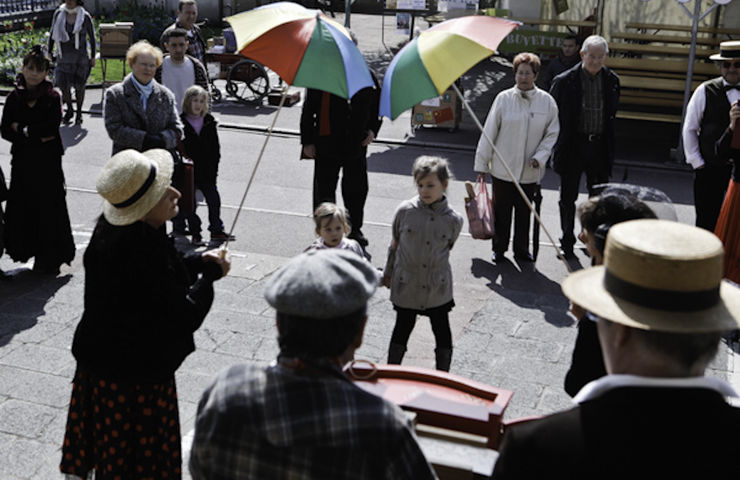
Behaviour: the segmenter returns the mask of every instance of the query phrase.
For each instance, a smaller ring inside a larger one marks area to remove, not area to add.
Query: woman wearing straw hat
[[[718,378],[704,376],[718,350],[722,332],[740,327],[740,288],[722,280],[722,244],[710,231],[676,222],[642,218],[613,225],[606,240],[604,264],[570,274],[562,283],[563,292],[572,302],[581,305],[596,323],[608,375],[586,385],[574,399],[577,407],[510,428],[505,432],[493,475],[497,480],[556,478],[587,479],[700,479],[740,478],[740,434],[740,410],[725,399],[739,396],[732,386]]]
[[[201,324],[213,301],[213,282],[229,272],[230,262],[213,251],[192,254],[182,259],[160,227],[177,213],[180,193],[169,185],[173,169],[173,158],[166,150],[156,149],[141,153],[130,149],[117,153],[104,167],[97,181],[97,189],[106,202],[84,256],[85,276],[85,308],[74,336],[72,352],[77,362],[60,467],[62,472],[84,478],[94,470],[97,479],[134,478],[175,478],[181,477],[181,455],[179,421],[174,372],[194,348],[193,333]]]
[[[729,125],[716,144],[717,154],[729,157],[733,164],[732,175],[714,232],[723,242],[725,250],[724,269],[725,277],[740,285],[740,218],[740,187],[738,183],[740,176],[738,169],[738,163],[740,163],[740,148],[733,148],[733,138],[740,138],[740,122],[740,99],[731,107]],[[739,65],[736,70],[740,71],[740,59],[735,62]]]
[[[0,129],[3,138],[11,142],[11,182],[6,206],[4,239],[7,253],[14,261],[25,262],[34,257],[34,271],[45,274],[58,275],[60,266],[64,263],[70,264],[76,254],[66,202],[65,184],[62,163],[63,148],[59,127],[61,120],[61,98],[48,79],[49,63],[40,45],[36,45],[23,59],[23,67],[16,80],[16,88],[8,95],[3,109]]]

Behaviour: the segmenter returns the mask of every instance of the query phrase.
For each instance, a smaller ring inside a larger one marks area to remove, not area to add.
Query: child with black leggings
[[[383,284],[391,289],[391,300],[397,313],[396,321],[389,348],[388,364],[400,364],[406,351],[406,346],[418,315],[429,316],[436,343],[435,353],[436,369],[449,371],[452,354],[452,341],[448,315],[454,304],[452,289],[452,275],[449,259],[449,253],[460,233],[463,222],[462,217],[449,206],[445,194],[450,175],[445,159],[430,157],[420,157],[415,161],[412,172],[418,191],[417,196],[400,204],[395,213],[392,232],[393,236],[384,273]]]

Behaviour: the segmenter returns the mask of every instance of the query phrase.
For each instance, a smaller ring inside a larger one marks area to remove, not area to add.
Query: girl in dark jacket
[[[97,190],[105,198],[104,207],[84,256],[85,278],[84,313],[74,335],[72,352],[77,362],[62,452],[61,472],[83,478],[95,470],[95,479],[181,478],[180,426],[174,372],[194,349],[193,332],[201,325],[213,301],[213,282],[228,272],[231,263],[214,252],[193,253],[182,260],[161,226],[176,214],[180,193],[170,185],[173,168],[172,154],[162,148],[141,153],[130,149],[117,153],[104,168],[97,182]]]
[[[70,264],[74,257],[75,249],[65,197],[66,193],[62,162],[63,148],[59,129],[62,113],[60,96],[46,77],[49,71],[49,61],[45,57],[40,46],[34,46],[24,58],[22,72],[17,76],[15,89],[8,95],[3,110],[0,128],[3,138],[11,142],[11,183],[6,205],[4,241],[7,253],[14,261],[25,262],[35,256],[34,271],[56,275],[62,263]]]
[[[185,155],[194,162],[195,188],[202,192],[207,204],[211,241],[220,242],[235,240],[224,232],[224,226],[220,214],[221,199],[216,184],[220,154],[220,145],[218,137],[216,119],[208,112],[209,98],[209,93],[200,86],[192,86],[186,90],[183,101],[181,117],[185,132],[184,143]],[[192,237],[192,242],[197,245],[202,244],[201,227],[201,221],[195,210],[186,218]]]

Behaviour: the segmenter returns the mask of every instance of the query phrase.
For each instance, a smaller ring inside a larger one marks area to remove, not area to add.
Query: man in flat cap
[[[694,197],[696,217],[696,226],[714,231],[731,175],[731,166],[729,152],[722,152],[715,149],[715,144],[730,126],[730,109],[740,101],[740,41],[728,41],[720,43],[720,52],[711,56],[720,72],[720,76],[702,83],[694,92],[687,106],[682,135],[686,162],[690,164],[694,170]]]
[[[573,479],[740,478],[740,409],[731,406],[724,397],[738,396],[731,386],[720,379],[704,377],[705,370],[716,353],[722,332],[740,326],[740,289],[722,280],[722,244],[713,234],[699,228],[665,220],[641,219],[613,225],[606,239],[605,264],[576,272],[565,279],[562,286],[565,295],[587,311],[596,323],[608,375],[585,385],[574,398],[578,407],[510,428],[504,435],[493,479],[514,479],[568,478]]]
[[[366,320],[366,307],[377,286],[377,274],[370,264],[353,252],[333,250],[309,251],[294,258],[268,280],[264,296],[275,309],[280,350],[277,361],[265,368],[248,365],[236,365],[222,372],[204,393],[198,405],[190,464],[193,480],[286,479],[434,479],[434,474],[418,445],[409,421],[398,407],[357,387],[342,373],[342,366],[353,358],[354,352],[361,344]]]

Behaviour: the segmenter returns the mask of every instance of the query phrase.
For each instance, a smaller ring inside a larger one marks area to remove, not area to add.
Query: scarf
[[[67,9],[66,5],[62,4],[58,9],[59,13],[51,29],[51,36],[55,43],[58,57],[61,58],[62,56],[61,44],[70,40],[69,36],[66,30],[66,24],[67,14],[77,14],[77,16],[73,28],[73,33],[75,37],[75,49],[79,49],[79,32],[81,31],[86,12],[83,7],[79,6],[79,5],[72,9]]]
[[[151,94],[153,89],[154,81],[151,81],[146,85],[141,84],[135,77],[132,72],[131,79],[136,89],[140,94],[143,110],[146,111],[148,98]]]
[[[44,79],[34,90],[29,90],[26,86],[26,81],[22,74],[18,74],[15,83],[15,91],[24,103],[27,103],[36,100],[42,96],[50,93],[53,89],[53,84],[48,79]]]

